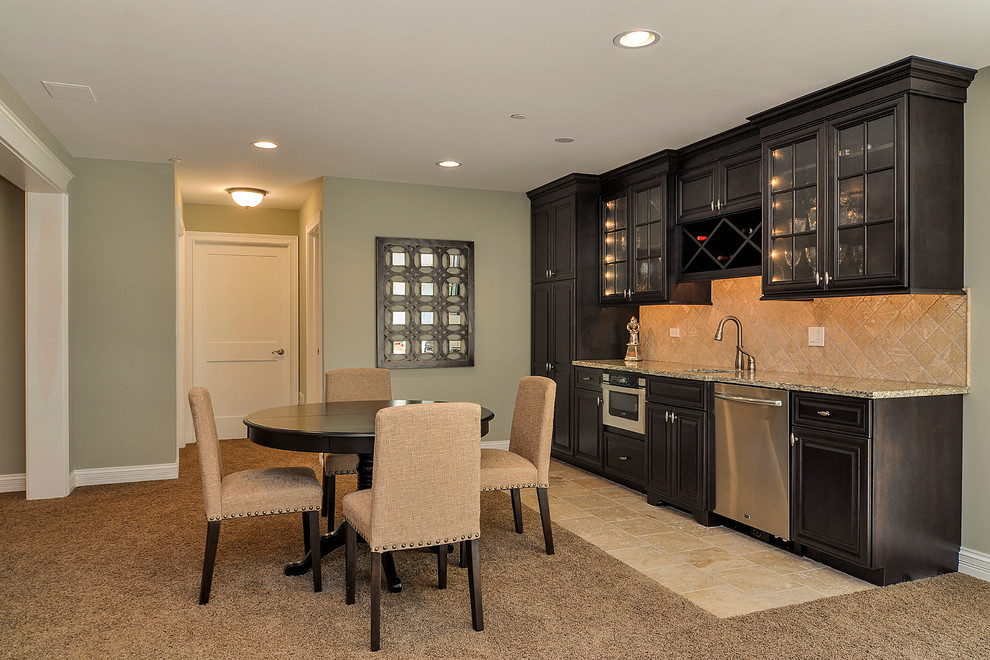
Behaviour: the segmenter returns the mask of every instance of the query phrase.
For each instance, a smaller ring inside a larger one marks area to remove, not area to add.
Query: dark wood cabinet
[[[637,313],[637,307],[603,307],[599,305],[598,217],[600,184],[598,176],[573,174],[529,192],[532,206],[532,223],[533,235],[531,373],[552,378],[557,384],[552,452],[555,457],[574,462],[577,451],[585,461],[582,466],[600,464],[600,459],[588,458],[595,451],[587,435],[576,437],[577,420],[572,414],[572,405],[576,405],[572,361],[582,359],[607,359],[623,355],[628,337],[625,326],[631,316]],[[588,417],[587,399],[581,399],[579,416]]]
[[[559,199],[532,210],[532,281],[536,282],[565,280],[574,278],[576,250],[575,241],[576,205],[574,199]]]
[[[654,505],[666,503],[688,510],[703,524],[708,524],[708,512],[711,502],[711,449],[708,414],[709,386],[703,382],[651,377],[647,382],[647,421],[648,467],[647,501]]]
[[[677,280],[676,268],[671,260],[672,228],[671,220],[673,171],[676,166],[676,154],[668,149],[602,175],[601,231],[600,235],[601,271],[600,300],[606,304],[675,302],[685,304],[710,304],[710,285],[698,282],[681,284]]]
[[[791,394],[791,537],[803,553],[877,584],[889,584],[956,570],[961,533],[962,396],[878,399],[872,400],[796,392]]]
[[[577,367],[575,374],[573,429],[573,435],[575,444],[573,456],[576,462],[598,469],[603,468],[602,453],[602,414],[601,371]]]
[[[758,145],[742,153],[680,171],[677,176],[677,222],[681,223],[725,215],[760,207],[762,190],[762,178],[761,155]]]
[[[963,239],[963,102],[975,71],[911,57],[749,118],[759,126],[763,144],[764,190],[763,291],[766,298],[792,298],[901,292],[962,292]]]
[[[605,450],[605,457],[604,474],[611,479],[624,484],[641,490],[645,486],[647,478],[647,452],[645,440],[642,436],[635,436],[619,433],[612,430],[604,430],[603,435]]]

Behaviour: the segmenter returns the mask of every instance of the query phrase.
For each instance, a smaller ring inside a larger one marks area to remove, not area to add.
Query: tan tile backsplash
[[[735,324],[727,323],[722,343],[712,339],[720,319],[732,314],[742,320],[744,348],[755,356],[758,368],[767,370],[968,386],[968,297],[960,295],[902,295],[826,298],[809,301],[760,301],[761,283],[757,277],[713,281],[711,306],[668,305],[642,306],[640,312],[642,354],[645,359],[731,367],[734,361],[736,332]],[[825,347],[808,347],[808,329],[811,325],[825,327]],[[671,327],[680,329],[680,338],[669,337]]]

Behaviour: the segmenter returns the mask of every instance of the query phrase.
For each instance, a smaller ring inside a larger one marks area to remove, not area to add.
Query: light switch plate
[[[669,331],[669,336],[673,338],[681,337],[680,336],[680,329],[678,328],[670,328]]]
[[[825,347],[825,327],[808,327],[808,345],[816,347]]]

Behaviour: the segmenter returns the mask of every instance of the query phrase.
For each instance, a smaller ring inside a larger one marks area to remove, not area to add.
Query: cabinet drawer
[[[645,441],[609,433],[604,433],[606,453],[605,460],[605,472],[612,472],[640,484],[645,484],[646,478],[646,460]]]
[[[870,417],[871,402],[865,399],[794,392],[792,396],[792,420],[794,425],[833,430],[840,430],[860,435],[870,435],[871,429]]]
[[[647,392],[646,397],[648,401],[666,403],[691,408],[706,409],[706,382],[667,378],[647,378]]]
[[[575,387],[597,391],[601,392],[601,385],[603,370],[585,367],[575,367]]]

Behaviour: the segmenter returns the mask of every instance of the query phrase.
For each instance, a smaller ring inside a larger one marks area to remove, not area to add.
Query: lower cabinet
[[[867,399],[794,392],[791,401],[791,529],[796,551],[882,586],[957,570],[961,536],[962,396]]]
[[[602,469],[602,398],[600,390],[586,389],[579,387],[575,387],[573,404],[574,414],[573,434],[574,442],[574,459],[576,463]]]
[[[647,452],[644,438],[619,433],[607,429],[603,434],[605,449],[605,464],[604,471],[607,476],[621,483],[642,489],[646,484],[647,472],[646,456]]]
[[[711,501],[711,443],[709,435],[708,404],[708,385],[704,382],[654,378],[648,380],[647,433],[649,460],[647,491],[647,502],[655,505],[666,503],[690,511],[701,524],[708,524]]]

